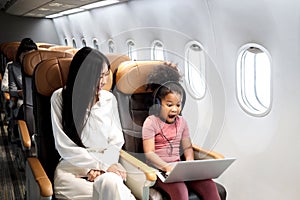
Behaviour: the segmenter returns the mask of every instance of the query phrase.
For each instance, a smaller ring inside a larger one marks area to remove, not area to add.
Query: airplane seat
[[[38,49],[48,49],[50,47],[55,46],[55,44],[40,42],[36,43],[36,44],[38,47]]]
[[[162,61],[128,61],[120,64],[116,72],[116,86],[113,91],[119,103],[119,112],[120,118],[125,140],[125,143],[123,149],[135,157],[145,162],[145,157],[143,153],[142,130],[143,122],[149,114],[149,110],[153,104],[153,91],[147,90],[146,89],[148,75],[152,72],[154,66],[165,63]],[[195,155],[204,155],[211,158],[222,158],[222,155],[215,152],[209,152],[193,144]],[[226,191],[224,187],[216,182],[220,197],[222,200],[226,200]],[[199,199],[196,194],[189,190],[189,199]],[[162,193],[165,199],[167,194]],[[195,156],[195,159],[200,158]]]
[[[10,143],[12,141],[13,129],[14,123],[13,116],[14,108],[11,107],[11,101],[9,88],[6,89],[4,86],[3,89],[5,88],[5,91],[1,91],[1,98],[2,96],[1,102],[2,110],[3,110],[5,114],[5,119],[4,117],[5,122],[8,126],[7,129]],[[16,56],[20,43],[18,42],[11,42],[6,44],[2,50],[4,58],[5,56],[5,61],[3,75],[3,77],[5,72],[7,69],[8,71],[7,66],[9,62],[13,62],[16,60]],[[8,79],[6,79],[9,83],[9,77],[5,77]]]
[[[6,64],[10,61],[12,61],[15,56],[10,56],[10,58],[7,57],[7,54],[11,54],[11,52],[9,52],[12,48],[12,50],[16,48],[17,49],[20,44],[20,42],[4,42],[6,43],[1,43],[0,49],[1,53],[1,67],[0,72],[3,77],[4,71],[5,73]]]
[[[24,120],[18,120],[19,125],[21,142],[24,150],[25,150],[30,154],[34,153],[31,148],[31,142],[30,137],[33,137],[35,128],[34,127],[33,104],[32,99],[32,76],[35,68],[37,64],[44,60],[51,58],[57,57],[64,58],[72,58],[73,54],[68,53],[64,52],[44,50],[36,50],[28,53],[24,55],[22,65],[22,74],[23,96],[23,104]]]
[[[68,49],[63,52],[74,54],[72,55],[75,55],[79,49],[71,48],[73,49]]]
[[[59,45],[55,45],[50,47],[49,46],[48,50],[55,51],[61,51],[65,52],[66,50],[75,49],[73,46],[69,46]]]
[[[54,171],[60,157],[55,148],[51,122],[50,103],[50,99],[53,92],[57,89],[61,87],[66,83],[69,67],[73,57],[61,58],[53,57],[42,61],[37,65],[32,73],[33,110],[35,127],[35,134],[37,157],[28,157],[26,164],[26,199],[51,199],[55,198],[53,195],[53,181]],[[41,173],[43,178],[43,179],[47,184],[40,183],[38,177]]]
[[[41,193],[37,191],[52,191],[51,194],[53,197],[53,188],[52,188],[54,172],[59,159],[59,155],[55,148],[53,133],[52,134],[51,107],[50,100],[52,94],[55,90],[64,86],[66,82],[71,61],[71,58],[52,58],[40,62],[36,67],[34,71],[32,83],[33,89],[33,108],[35,123],[35,128],[36,132],[38,157],[32,158],[32,157],[27,158],[26,182],[28,183],[26,189],[32,191],[27,191],[27,193],[33,196],[27,196],[27,199],[39,199]],[[140,180],[144,183],[142,185],[138,185],[139,187],[143,186],[143,190],[153,184],[156,179],[155,171],[137,160],[125,152],[121,151],[120,154],[120,161],[124,166],[126,168],[135,169],[135,173],[127,175],[127,184],[129,188],[137,186],[136,182],[131,184],[130,180]],[[42,189],[43,185],[39,183],[36,174],[44,174],[43,177],[47,177],[50,184],[46,184],[46,188]],[[107,85],[103,89],[110,90],[112,86],[112,81],[109,81]],[[35,169],[33,165],[33,161],[30,159],[34,159],[34,163],[39,163],[40,169]],[[112,79],[112,72],[111,76],[108,78]],[[147,198],[139,198],[143,200]]]
[[[108,80],[112,82],[108,84],[112,84],[111,87],[112,90],[115,86],[115,73],[118,67],[122,62],[128,61],[132,60],[126,55],[113,53],[110,53],[105,55],[108,59],[110,63],[110,69],[112,73],[112,75],[113,77]]]

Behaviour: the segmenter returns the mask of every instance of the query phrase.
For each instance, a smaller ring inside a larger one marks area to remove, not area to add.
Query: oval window
[[[68,46],[68,39],[66,37],[64,40],[66,46]]]
[[[115,46],[114,41],[110,39],[108,42],[108,47],[109,53],[114,53],[115,51]]]
[[[76,41],[74,37],[72,40],[73,47],[76,49],[77,47]]]
[[[99,50],[98,40],[95,38],[93,40],[93,47],[98,50]]]
[[[151,54],[151,59],[154,60],[165,60],[164,51],[164,47],[162,42],[157,40],[152,43]]]
[[[87,46],[86,39],[83,38],[82,41],[82,46],[85,47]]]
[[[185,78],[187,81],[187,87],[193,97],[197,99],[200,99],[204,97],[206,89],[205,68],[205,53],[202,46],[199,42],[193,41],[191,41],[186,45],[185,50]]]
[[[241,106],[244,110],[250,114],[259,116],[263,116],[267,114],[270,110],[271,104],[271,59],[270,55],[266,49],[260,45],[256,44],[248,44],[243,46],[240,50],[238,55],[237,66],[237,72],[236,76],[237,80],[237,94],[238,100]]]
[[[134,40],[129,40],[127,41],[128,55],[131,59],[131,60],[135,61],[133,60],[137,60],[137,52],[134,50],[135,44],[133,41]]]

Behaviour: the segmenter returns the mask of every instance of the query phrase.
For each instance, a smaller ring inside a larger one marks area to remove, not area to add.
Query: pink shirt
[[[175,122],[171,124],[166,123],[162,121],[159,117],[152,115],[148,116],[144,122],[142,132],[143,140],[148,139],[154,138],[155,142],[155,153],[166,162],[174,162],[180,160],[180,149],[181,139],[189,137],[189,131],[187,123],[185,119],[181,116],[177,117]]]

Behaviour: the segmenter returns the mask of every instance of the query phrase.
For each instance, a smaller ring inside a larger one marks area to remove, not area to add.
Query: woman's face
[[[161,99],[161,104],[160,117],[165,120],[166,123],[171,123],[175,122],[176,116],[178,116],[180,113],[182,108],[181,106],[182,102],[182,98],[180,94],[176,93],[170,93]]]
[[[100,89],[101,91],[107,82],[110,72],[110,70],[108,70],[108,67],[106,63],[104,63],[103,70],[100,76],[99,84],[98,88],[98,92],[100,92]]]

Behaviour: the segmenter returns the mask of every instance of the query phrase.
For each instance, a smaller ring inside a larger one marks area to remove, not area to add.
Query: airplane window
[[[114,53],[115,50],[115,46],[113,40],[110,39],[108,42],[109,53]]]
[[[82,41],[82,46],[85,47],[87,46],[86,40],[83,38]]]
[[[93,40],[93,47],[98,50],[99,50],[98,40],[95,38]]]
[[[264,116],[269,112],[271,104],[271,60],[269,54],[266,49],[259,45],[255,44],[247,44],[241,48],[238,59],[237,64],[237,94],[239,102],[244,110],[251,114],[259,116]]]
[[[77,46],[75,38],[72,39],[73,46],[76,50]]]
[[[185,80],[186,78],[188,84],[187,85],[189,90],[194,98],[199,99],[203,98],[205,94],[206,87],[205,80],[205,53],[203,50],[202,46],[199,42],[193,41],[187,44],[185,48]]]
[[[152,43],[151,54],[151,59],[154,60],[165,60],[164,51],[163,43],[160,41],[157,40]]]
[[[137,60],[137,53],[134,49],[135,43],[134,44],[133,40],[128,40],[127,43],[128,51],[128,55],[131,59],[131,60],[135,61],[133,60]]]
[[[68,39],[66,37],[64,40],[66,46],[68,46]]]

